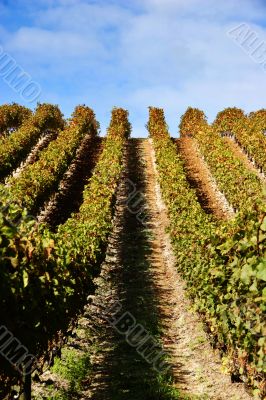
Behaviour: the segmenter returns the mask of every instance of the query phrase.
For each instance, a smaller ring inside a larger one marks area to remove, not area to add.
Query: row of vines
[[[20,127],[9,135],[4,135],[0,137],[0,180],[3,180],[13,169],[17,167],[30,151],[37,142],[41,135],[53,131],[57,131],[64,128],[65,124],[63,117],[58,107],[48,104],[42,104],[38,105],[35,113],[28,118],[24,119]]]
[[[40,105],[32,116],[8,137],[4,137],[0,147],[1,151],[7,155],[1,164],[12,168],[6,161],[15,150],[21,153],[17,160],[31,148],[40,132],[49,129],[59,129],[57,139],[51,142],[47,148],[41,152],[39,160],[22,171],[18,178],[9,180],[8,186],[1,185],[0,240],[0,318],[1,322],[36,359],[38,363],[33,367],[41,371],[49,358],[52,350],[63,337],[82,309],[88,295],[94,291],[93,279],[100,273],[100,264],[104,256],[109,234],[112,226],[116,192],[123,166],[124,149],[131,130],[127,111],[120,109],[113,109],[112,118],[99,160],[90,179],[84,188],[82,205],[77,213],[72,215],[64,224],[58,226],[56,232],[51,232],[48,226],[38,223],[28,214],[47,197],[52,189],[58,182],[75,154],[76,150],[84,135],[96,136],[98,132],[98,124],[92,110],[84,106],[77,107],[67,127],[61,118],[61,114],[55,106]],[[23,360],[17,360],[11,365],[1,357],[0,376],[1,380],[0,397],[5,395],[15,383],[21,383],[22,376],[18,370]],[[9,146],[5,146],[13,136],[15,137]],[[24,146],[20,140],[24,135]],[[15,349],[6,349],[11,352]]]
[[[228,108],[218,114],[213,124],[214,129],[220,134],[232,136],[249,157],[262,172],[266,172],[266,135],[265,137],[266,129],[266,110],[263,109],[246,115],[244,113],[241,109],[235,108]]]
[[[66,122],[58,107],[47,104],[39,104],[34,112],[16,104],[0,106],[0,204],[0,321],[37,360],[35,367],[40,372],[49,361],[51,352],[62,341],[86,302],[87,296],[94,291],[94,278],[99,275],[111,230],[116,196],[124,161],[124,152],[131,130],[127,111],[115,107],[99,159],[83,191],[82,203],[79,209],[53,231],[48,225],[37,222],[30,214],[37,215],[47,200],[58,190],[59,184],[74,159],[83,140],[87,138],[92,149],[98,136],[99,125],[92,110],[84,106],[77,106],[71,119]],[[154,146],[159,180],[170,221],[169,230],[177,262],[177,267],[187,283],[188,292],[205,322],[213,341],[222,352],[225,364],[229,372],[244,379],[262,399],[266,394],[266,253],[266,211],[264,186],[257,174],[251,171],[243,161],[236,156],[223,136],[232,136],[262,171],[266,171],[266,111],[262,110],[247,116],[239,109],[231,108],[219,113],[213,124],[209,125],[203,112],[190,107],[180,121],[180,135],[192,137],[218,186],[237,214],[232,220],[218,221],[203,211],[195,191],[188,183],[183,161],[170,137],[162,109],[150,107],[147,127]],[[6,395],[15,383],[22,384],[22,376],[19,370],[24,361],[15,356],[15,349],[6,347],[7,355],[14,353],[13,366],[1,356],[0,371],[0,398]],[[33,163],[26,164],[17,176],[10,176],[42,138],[52,133],[52,138]]]
[[[255,172],[251,171],[245,164],[244,161],[236,157],[229,144],[219,134],[212,126],[208,125],[206,118],[202,111],[195,109],[189,108],[186,113],[182,116],[180,126],[180,132],[181,136],[189,134],[195,139],[201,154],[207,163],[211,171],[212,175],[215,179],[221,192],[224,194],[230,204],[236,212],[246,208],[254,202],[254,199],[263,199],[263,184]]]
[[[255,178],[246,171],[243,165],[237,164],[250,184],[255,182],[251,193],[253,205],[249,203],[247,194],[245,194],[246,186],[242,186],[233,204],[240,210],[235,219],[229,222],[213,221],[200,207],[194,190],[190,188],[187,182],[183,164],[169,135],[165,121],[163,110],[150,107],[150,116],[148,127],[155,149],[158,173],[163,196],[168,209],[170,224],[169,228],[178,268],[187,283],[187,288],[205,322],[214,341],[223,354],[229,372],[241,377],[253,386],[255,393],[265,396],[266,392],[265,380],[266,354],[266,326],[265,322],[266,302],[266,259],[265,255],[266,237],[266,208],[262,200],[258,200],[261,188]],[[227,176],[229,189],[226,193],[232,196],[241,182],[233,180],[242,178],[235,174],[234,161],[231,154],[208,126],[203,113],[191,108],[181,120],[181,134],[196,135],[201,150],[204,150],[204,156],[208,158],[208,150],[217,156],[220,163],[212,163],[211,156],[207,159],[217,180],[221,183],[223,174]],[[230,178],[231,170],[227,160],[232,161],[233,174]]]

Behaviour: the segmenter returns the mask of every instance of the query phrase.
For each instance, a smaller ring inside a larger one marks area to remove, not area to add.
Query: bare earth
[[[156,181],[156,171],[154,167],[154,161],[150,143],[146,141],[143,145],[143,150],[147,160],[146,179],[148,184],[147,189],[147,198],[153,222],[153,228],[155,240],[152,246],[157,256],[153,256],[152,268],[160,304],[162,323],[164,327],[164,335],[163,339],[164,345],[171,355],[176,386],[186,393],[198,396],[202,399],[227,400],[232,399],[251,399],[250,395],[246,392],[243,384],[231,383],[231,377],[222,373],[222,362],[218,353],[212,349],[202,325],[197,314],[192,311],[192,305],[185,293],[185,284],[177,272],[169,238],[165,231],[168,224],[167,214]]]
[[[230,137],[224,137],[224,139],[229,145],[232,150],[236,156],[238,158],[243,161],[247,168],[251,170],[253,172],[261,179],[264,184],[266,184],[266,178],[264,173],[260,172],[258,168],[250,161],[247,155],[242,149],[236,142],[235,140]]]
[[[220,191],[206,163],[199,152],[197,145],[196,140],[191,137],[183,137],[177,140],[178,149],[184,161],[186,173],[191,186],[195,188],[199,201],[206,212],[212,214],[219,219],[226,219],[234,215],[233,210],[228,203],[224,195]]]
[[[222,361],[217,353],[211,347],[198,315],[192,311],[193,306],[186,296],[184,283],[177,272],[169,238],[165,231],[168,221],[157,180],[154,154],[151,141],[144,139],[130,139],[125,160],[125,170],[119,189],[113,231],[110,238],[106,259],[102,266],[101,276],[96,281],[98,287],[94,296],[90,296],[83,315],[80,319],[74,340],[70,340],[70,344],[85,354],[89,352],[92,366],[78,396],[72,398],[86,400],[164,400],[177,399],[173,395],[173,388],[177,388],[181,394],[179,399],[247,400],[252,398],[245,390],[244,384],[231,382],[230,376],[222,372]],[[161,345],[168,354],[172,377],[169,381],[162,384],[160,374],[148,363],[143,358],[105,318],[119,299],[122,305],[122,312],[130,312],[134,317]],[[65,386],[65,382],[60,381],[56,376],[47,374],[42,380],[53,379],[55,388]],[[129,201],[129,197],[132,192],[133,183],[139,194],[139,200],[135,202]],[[145,223],[136,217],[137,202],[142,207]],[[37,385],[37,391],[42,393],[42,399],[46,398],[45,389]]]

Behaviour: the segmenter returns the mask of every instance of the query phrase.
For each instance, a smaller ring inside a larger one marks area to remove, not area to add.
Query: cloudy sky
[[[179,119],[189,105],[203,109],[211,122],[218,111],[228,106],[239,106],[248,112],[265,106],[266,80],[266,71],[226,32],[243,23],[256,33],[261,42],[266,41],[266,2],[262,0],[225,0],[221,2],[214,0],[30,0],[0,0],[0,45],[41,87],[40,101],[59,104],[66,117],[70,116],[76,104],[86,104],[94,109],[104,134],[113,105],[129,109],[134,136],[146,136],[147,106],[152,105],[164,108],[172,136],[177,136]],[[15,101],[28,105],[0,76],[0,103]]]

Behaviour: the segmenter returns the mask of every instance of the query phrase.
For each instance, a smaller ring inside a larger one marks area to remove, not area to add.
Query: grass
[[[61,377],[69,382],[69,387],[71,391],[79,391],[81,388],[82,382],[86,377],[91,368],[90,356],[86,355],[81,355],[77,350],[71,349],[63,349],[62,354],[62,359],[56,358],[54,365],[52,368],[52,372],[56,373]]]
[[[46,399],[49,400],[71,400],[80,398],[79,394],[82,389],[82,384],[85,379],[89,374],[91,370],[90,354],[83,354],[79,351],[74,349],[64,348],[62,351],[62,355],[61,359],[57,357],[51,370],[52,373],[56,374],[64,387],[60,388],[55,388],[53,384],[46,388],[48,392]],[[41,400],[41,397],[35,397],[35,400]]]

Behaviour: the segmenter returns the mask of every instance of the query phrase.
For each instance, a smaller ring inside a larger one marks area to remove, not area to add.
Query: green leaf
[[[24,288],[26,288],[28,284],[29,280],[29,276],[27,272],[24,270],[23,271],[23,280]]]
[[[263,221],[260,227],[262,231],[266,231],[266,216],[263,220]]]
[[[15,268],[17,268],[19,264],[19,262],[18,258],[14,257],[11,257],[10,260],[11,261],[11,265]]]
[[[250,287],[249,290],[252,292],[257,292],[258,291],[257,286],[257,282],[255,279],[253,283]]]
[[[254,272],[252,266],[248,264],[245,264],[242,269],[241,271],[240,278],[242,281],[244,283],[248,285],[250,283],[250,279],[253,275],[254,277]]]
[[[266,281],[266,262],[260,262],[262,263],[258,264],[257,269],[256,277],[261,280]]]

